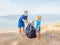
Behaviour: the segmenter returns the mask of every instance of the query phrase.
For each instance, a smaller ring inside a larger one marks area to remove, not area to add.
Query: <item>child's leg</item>
[[[40,39],[40,32],[37,32],[37,38]]]

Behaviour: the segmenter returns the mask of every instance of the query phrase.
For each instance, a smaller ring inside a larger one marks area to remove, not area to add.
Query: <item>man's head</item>
[[[24,11],[24,15],[28,15],[28,11]]]

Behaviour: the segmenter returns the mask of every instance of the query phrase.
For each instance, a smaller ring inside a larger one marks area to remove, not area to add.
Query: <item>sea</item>
[[[21,15],[22,14],[18,14],[16,15],[12,15],[0,16],[0,29],[11,28],[17,28],[18,26],[18,21]],[[54,14],[37,14],[35,15],[28,15],[28,21],[31,23],[33,20],[36,21],[38,16],[42,16],[41,25],[46,25],[52,23],[59,23],[60,21],[60,15]]]

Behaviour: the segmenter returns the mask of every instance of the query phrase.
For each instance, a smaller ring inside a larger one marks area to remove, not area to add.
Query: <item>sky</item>
[[[60,0],[0,0],[0,16],[11,15],[20,14],[24,14],[22,13],[26,10],[28,10],[29,14],[56,14],[60,15]]]

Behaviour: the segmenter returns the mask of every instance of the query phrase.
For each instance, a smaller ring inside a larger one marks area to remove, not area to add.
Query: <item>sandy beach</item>
[[[19,36],[17,32],[18,32],[17,29],[13,29],[16,31],[12,31],[2,32],[4,31],[0,32],[0,45],[60,45],[60,23],[54,23],[56,24],[51,24],[45,25],[41,27],[41,36],[40,40],[36,39],[37,38],[30,39],[25,36]],[[12,28],[11,30],[13,30]],[[9,30],[10,30],[10,29],[9,28]]]

